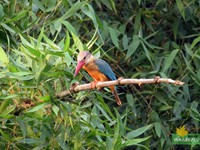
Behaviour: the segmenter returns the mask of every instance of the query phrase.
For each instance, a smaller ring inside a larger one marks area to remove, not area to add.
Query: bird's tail
[[[115,88],[116,87],[110,87],[111,90],[113,95],[114,95],[115,98],[118,105],[122,105],[122,103]]]

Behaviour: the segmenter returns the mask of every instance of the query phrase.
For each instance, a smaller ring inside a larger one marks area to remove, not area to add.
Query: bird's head
[[[77,63],[76,69],[74,75],[75,77],[77,75],[80,70],[83,66],[88,64],[92,59],[93,57],[91,53],[87,51],[82,51],[78,54],[77,58],[78,64]]]

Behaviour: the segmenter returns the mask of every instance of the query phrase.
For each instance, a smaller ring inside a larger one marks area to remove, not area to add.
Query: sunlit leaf
[[[86,1],[81,2],[77,1],[64,15],[59,19],[64,20],[65,20],[71,16],[75,14],[73,13],[77,13],[75,12],[77,11],[83,6],[86,4]]]
[[[0,115],[2,115],[2,113],[6,110],[9,105],[10,101],[10,99],[7,99],[3,101],[0,106]]]
[[[128,133],[127,134],[125,137],[127,139],[132,139],[144,133],[145,132],[153,126],[152,124],[145,126],[132,131]]]
[[[66,32],[66,36],[64,50],[65,52],[69,52],[70,43],[70,39],[69,32]]]
[[[55,105],[53,105],[52,108],[53,112],[57,115],[58,115],[59,109],[60,108]]]
[[[125,142],[125,145],[128,146],[135,145],[144,141],[148,140],[151,136],[143,138],[130,139]]]
[[[36,106],[27,111],[29,113],[37,111],[41,109],[44,109],[47,105],[48,107],[49,103],[43,103],[41,104]]]
[[[9,63],[9,59],[8,59],[7,55],[1,46],[0,47],[0,61],[5,64],[5,65]]]
[[[11,27],[7,24],[3,23],[1,23],[1,27],[2,26],[7,30],[12,33],[16,33],[15,29]]]

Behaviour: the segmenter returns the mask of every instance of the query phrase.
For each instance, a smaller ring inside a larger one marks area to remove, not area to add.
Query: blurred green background
[[[0,7],[0,126],[0,145],[2,149],[73,149],[77,150],[92,149],[113,150],[128,149],[177,149],[182,147],[172,144],[171,134],[176,132],[176,128],[185,125],[190,133],[199,133],[200,109],[199,103],[200,97],[200,1],[196,0],[96,0],[79,1],[68,0],[0,0]],[[81,92],[66,96],[62,99],[57,99],[55,94],[64,90],[68,90],[73,83],[78,81],[82,84],[91,82],[92,80],[87,73],[83,71],[74,79],[73,75],[76,64],[76,56],[80,50],[88,50],[98,57],[102,58],[108,62],[118,77],[131,78],[153,78],[157,76],[186,82],[184,86],[179,86],[167,84],[134,85],[118,86],[118,93],[124,105],[118,107],[110,91],[106,88],[102,91],[94,90]],[[198,146],[190,145],[181,148],[194,149]]]

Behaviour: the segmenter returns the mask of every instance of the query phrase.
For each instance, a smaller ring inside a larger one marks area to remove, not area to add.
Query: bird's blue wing
[[[109,78],[111,80],[116,80],[116,77],[114,73],[111,68],[107,62],[101,59],[97,59],[96,61],[95,59],[95,63],[98,67],[99,71]]]

